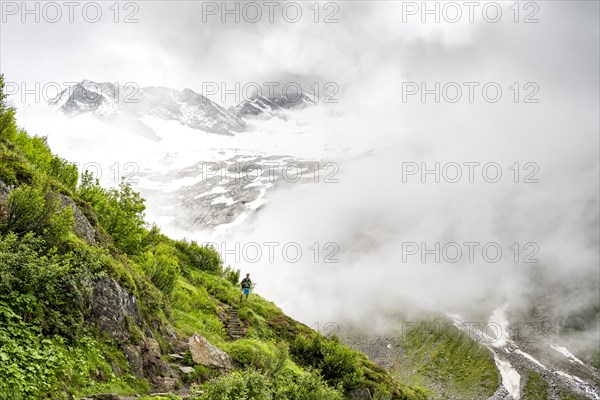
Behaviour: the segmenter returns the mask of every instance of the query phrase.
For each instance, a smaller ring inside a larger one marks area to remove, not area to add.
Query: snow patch
[[[558,352],[562,354],[569,359],[570,363],[571,362],[577,363],[583,365],[585,364],[575,356],[567,349],[565,347],[553,344],[552,343],[551,348]]]
[[[494,357],[496,365],[501,375],[502,379],[502,384],[511,396],[515,399],[520,399],[520,374],[514,369],[509,361],[501,359],[498,354],[494,352]]]

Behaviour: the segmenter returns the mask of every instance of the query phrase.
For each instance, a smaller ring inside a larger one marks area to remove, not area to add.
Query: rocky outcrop
[[[0,181],[0,199],[7,198],[10,191],[10,189],[1,179]]]
[[[232,357],[222,350],[208,342],[207,339],[195,333],[189,340],[189,348],[194,362],[205,366],[214,367],[226,371],[230,371],[234,369]]]
[[[114,279],[106,277],[94,281],[92,285],[93,290],[90,311],[90,320],[101,330],[105,332],[112,338],[116,340],[128,361],[132,372],[138,376],[147,378],[155,390],[166,391],[174,390],[180,379],[179,373],[171,368],[161,357],[161,350],[158,342],[152,337],[152,332],[148,331],[144,333],[142,329],[143,322],[139,311],[136,297],[123,288]],[[137,332],[132,336],[132,331]]]
[[[96,243],[95,237],[96,233],[94,229],[86,217],[73,200],[69,197],[61,194],[61,205],[63,208],[69,206],[73,209],[74,213],[74,230],[78,237],[79,237],[91,245],[95,245]]]
[[[114,279],[107,277],[95,280],[92,284],[92,295],[90,311],[90,318],[101,330],[105,332],[114,339],[121,342],[127,342],[131,341],[131,335],[129,331],[129,325],[130,321],[140,325],[141,319],[137,304],[137,299],[125,289],[120,286]]]

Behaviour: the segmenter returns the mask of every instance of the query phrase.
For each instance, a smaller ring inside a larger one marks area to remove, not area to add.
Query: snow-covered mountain
[[[58,107],[67,115],[75,116],[87,113],[93,113],[101,117],[116,119],[120,121],[138,121],[145,116],[151,116],[166,120],[173,120],[191,128],[211,133],[230,135],[234,133],[243,131],[246,127],[246,123],[235,113],[220,106],[202,95],[187,88],[181,91],[165,87],[151,87],[139,88],[133,85],[129,86],[122,86],[107,82],[99,83],[85,80],[64,90],[55,98],[50,101],[51,105]]]
[[[237,114],[242,117],[257,116],[264,116],[271,117],[280,115],[283,110],[300,109],[315,104],[315,100],[303,91],[296,93],[287,95],[282,93],[269,97],[263,95],[259,95],[243,101],[231,109]]]

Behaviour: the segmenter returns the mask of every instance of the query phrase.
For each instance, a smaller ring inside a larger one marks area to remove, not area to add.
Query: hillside
[[[118,188],[106,189],[89,173],[80,177],[74,165],[52,153],[43,137],[32,136],[17,127],[14,110],[6,105],[3,81],[0,77],[0,399],[65,399],[89,397],[104,398],[162,393],[169,398],[230,399],[411,399],[425,398],[420,390],[398,384],[386,371],[369,361],[366,356],[345,346],[335,337],[326,338],[287,316],[272,303],[253,293],[249,303],[239,304],[239,270],[223,266],[218,252],[193,242],[173,240],[162,234],[157,226],[148,226],[144,221],[144,200],[124,181]]]

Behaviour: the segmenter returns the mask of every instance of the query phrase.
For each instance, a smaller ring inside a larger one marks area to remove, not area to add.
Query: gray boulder
[[[206,366],[213,367],[230,372],[234,368],[231,356],[222,350],[208,342],[207,339],[195,333],[189,340],[189,348],[194,362]]]

